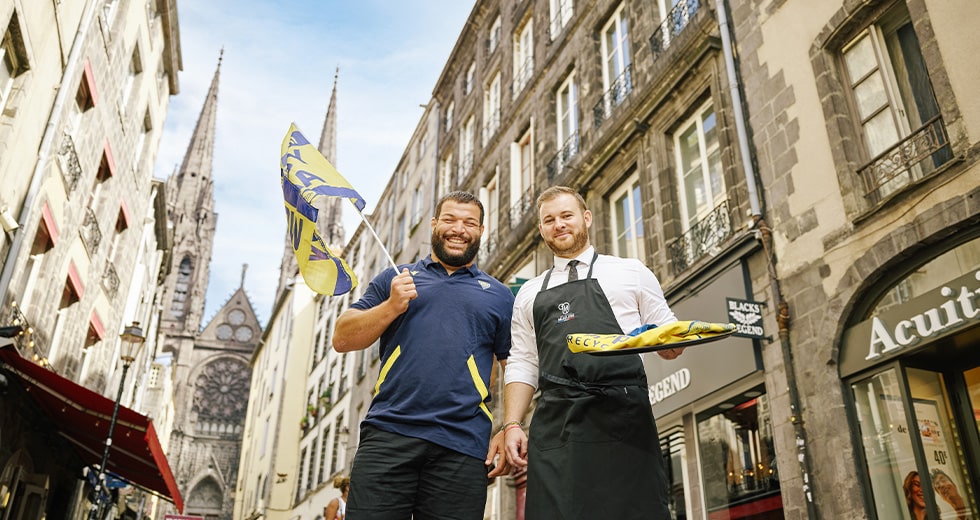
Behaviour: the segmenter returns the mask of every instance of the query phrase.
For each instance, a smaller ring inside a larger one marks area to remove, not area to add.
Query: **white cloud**
[[[275,2],[262,1],[213,0],[181,3],[178,11],[184,69],[179,75],[180,93],[172,98],[156,166],[156,177],[167,177],[182,161],[216,67],[221,49],[225,48],[219,83],[217,124],[213,168],[218,217],[205,319],[209,319],[240,284],[241,264],[249,264],[245,287],[261,320],[269,319],[282,255],[285,228],[278,169],[280,143],[290,123],[295,122],[311,140],[318,140],[326,113],[336,67],[340,67],[338,87],[338,149],[336,166],[367,200],[369,211],[398,161],[423,112],[419,105],[427,102],[473,4],[454,0],[390,2],[384,0]],[[356,224],[356,215],[344,218],[350,234]]]

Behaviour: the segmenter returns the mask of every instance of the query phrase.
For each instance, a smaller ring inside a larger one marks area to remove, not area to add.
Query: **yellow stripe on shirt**
[[[467,361],[467,365],[476,388],[481,398],[480,407],[483,412],[493,421],[493,416],[491,412],[487,407],[485,401],[489,393],[489,392],[480,375],[473,355],[470,355]]]
[[[395,361],[400,355],[400,345],[394,349],[391,355],[380,370],[379,376],[374,389],[374,395],[378,394],[380,386],[385,380],[387,375]]]

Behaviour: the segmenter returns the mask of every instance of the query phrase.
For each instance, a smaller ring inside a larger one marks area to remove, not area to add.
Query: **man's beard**
[[[565,247],[561,247],[553,240],[545,240],[546,243],[555,255],[562,257],[567,254],[575,253],[580,251],[585,247],[588,242],[588,230],[572,231],[572,240],[571,244]]]
[[[461,267],[471,263],[475,259],[480,247],[480,237],[476,237],[461,254],[454,254],[449,252],[446,248],[446,242],[444,238],[433,231],[431,237],[432,247],[437,257],[441,262],[453,267]]]

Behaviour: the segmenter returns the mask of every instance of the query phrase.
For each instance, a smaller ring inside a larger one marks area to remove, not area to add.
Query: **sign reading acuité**
[[[758,339],[764,338],[765,334],[762,322],[762,309],[765,305],[765,303],[731,298],[726,298],[728,321],[736,325],[736,331],[733,335],[735,336]]]
[[[850,328],[845,332],[840,365],[841,375],[845,376],[908,351],[920,345],[949,335],[961,329],[980,324],[980,269],[957,278],[906,302],[888,309]]]

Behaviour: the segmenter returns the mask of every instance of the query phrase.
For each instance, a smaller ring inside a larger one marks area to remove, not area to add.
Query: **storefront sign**
[[[655,404],[683,389],[688,387],[691,383],[691,373],[689,369],[685,368],[681,369],[671,374],[667,377],[649,386],[649,395],[651,404]]]
[[[890,358],[912,347],[946,336],[964,327],[980,323],[980,270],[954,279],[938,288],[884,312],[852,327],[845,332],[841,358],[841,375],[845,376]]]
[[[756,302],[731,298],[726,298],[728,321],[736,325],[736,331],[735,336],[750,338],[761,339],[765,337],[765,334],[762,323],[762,308],[766,305],[760,302]]]
[[[723,340],[685,348],[682,355],[672,360],[665,360],[655,353],[642,354],[651,404],[655,417],[661,417],[680,409],[749,375],[761,370],[761,359],[755,346],[755,340],[742,337],[728,337]],[[687,293],[684,299],[670,302],[671,309],[680,320],[695,319],[712,322],[727,322],[724,299],[734,294],[740,294],[745,291],[746,283],[739,265],[735,265],[717,276],[711,283],[701,286],[696,293]]]

